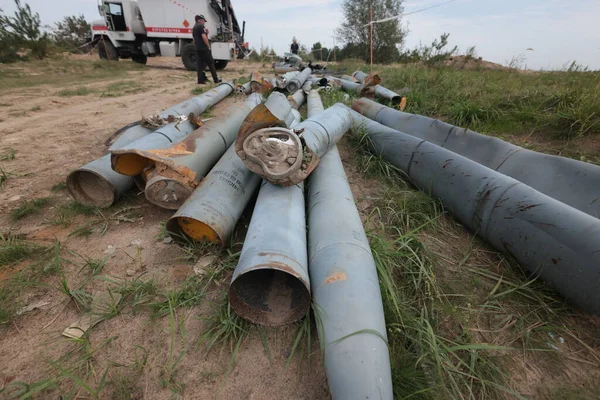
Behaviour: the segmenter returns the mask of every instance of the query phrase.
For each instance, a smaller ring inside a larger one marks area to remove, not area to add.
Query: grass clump
[[[83,86],[75,89],[64,89],[58,92],[58,95],[62,97],[84,96],[86,96],[92,93],[92,91],[87,87]]]
[[[9,149],[4,153],[0,154],[0,161],[9,161],[14,160],[16,156],[17,150],[13,149]]]
[[[66,203],[60,205],[56,207],[56,213],[54,217],[49,220],[50,224],[66,227],[70,226],[75,218],[79,215],[90,216],[96,216],[100,215],[100,210],[98,207],[86,205],[73,201]]]
[[[12,211],[11,216],[13,220],[17,221],[29,216],[36,214],[44,207],[50,203],[51,199],[50,197],[44,197],[26,201],[14,210]]]
[[[37,245],[20,239],[10,235],[6,236],[0,235],[0,267],[14,265],[28,258],[36,252],[43,248]]]
[[[107,86],[103,91],[100,96],[103,97],[118,97],[130,94],[133,94],[141,92],[145,90],[139,83],[135,81],[130,80],[128,81],[122,81],[113,83]]]

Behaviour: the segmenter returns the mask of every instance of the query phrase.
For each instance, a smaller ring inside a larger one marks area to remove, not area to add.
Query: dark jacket
[[[204,25],[201,23],[196,23],[193,28],[193,36],[196,48],[199,50],[207,50],[208,48],[204,41],[202,37],[203,34],[207,34]]]
[[[292,43],[291,46],[291,52],[294,54],[298,54],[299,46],[297,43]]]

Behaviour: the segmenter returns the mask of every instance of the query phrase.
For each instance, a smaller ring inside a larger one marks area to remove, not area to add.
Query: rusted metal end
[[[194,188],[190,185],[183,183],[176,179],[156,174],[155,176],[148,180],[145,186],[145,196],[148,201],[162,208],[174,210],[179,209],[191,194]]]
[[[271,262],[266,264],[256,266],[236,278],[232,283],[229,289],[229,299],[234,310],[237,314],[254,323],[269,326],[280,326],[295,322],[303,318],[309,310],[311,297],[309,284],[303,280],[293,268],[281,262]]]
[[[268,93],[273,90],[273,86],[270,81],[263,78],[261,74],[255,71],[251,74],[250,81],[250,89],[252,93],[257,93],[264,94]]]
[[[312,150],[306,147],[295,131],[287,129],[285,122],[276,118],[265,105],[261,104],[250,113],[243,123],[235,143],[236,152],[250,170],[272,183],[283,186],[290,186],[301,182],[318,166],[319,159]]]
[[[282,186],[290,186],[302,182],[318,164],[319,159],[312,150],[305,146],[301,138],[295,130],[281,127],[260,129],[247,135],[238,154],[250,171],[259,175],[269,182]]]
[[[264,104],[259,104],[247,116],[242,124],[235,143],[235,151],[239,155],[243,147],[243,143],[247,136],[259,129],[278,126],[284,127],[286,126],[285,122],[280,120],[275,116],[271,112]]]
[[[167,231],[171,233],[172,238],[179,243],[188,243],[192,241],[198,241],[196,242],[206,241],[218,244],[223,243],[218,233],[212,228],[206,224],[193,218],[182,216],[171,217],[166,224]]]
[[[71,194],[76,201],[82,204],[91,205],[104,208],[109,207],[116,201],[116,188],[112,185],[110,181],[106,179],[101,175],[93,171],[80,168],[74,171],[68,176],[66,181],[68,189]]]
[[[117,150],[112,152],[113,156],[111,158],[112,169],[116,172],[123,175],[130,176],[135,176],[141,173],[147,165],[147,160],[142,156],[131,150],[127,150],[121,151]]]

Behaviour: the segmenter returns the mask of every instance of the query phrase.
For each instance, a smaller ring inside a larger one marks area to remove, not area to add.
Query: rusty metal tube
[[[294,93],[298,90],[302,88],[307,79],[311,76],[312,70],[307,67],[301,72],[287,82],[286,89],[289,93]]]
[[[496,249],[512,256],[533,275],[548,282],[571,303],[589,312],[600,315],[600,221],[592,216],[563,203],[516,180],[451,151],[424,140],[384,126],[353,111],[352,116],[355,124],[368,134],[373,144],[373,151],[404,172],[418,188],[441,200],[445,207],[461,222],[485,239]]]
[[[212,169],[182,206],[167,223],[167,229],[175,241],[182,242],[189,240],[207,240],[215,243],[226,244],[238,221],[244,209],[259,186],[261,181],[260,177],[248,170],[236,153],[235,145],[232,145]],[[264,104],[255,108],[244,121],[240,133],[247,129],[245,125],[262,124],[271,121],[275,123],[282,121],[288,126],[292,124],[295,118],[292,112],[292,108],[284,95],[280,93],[272,93]]]
[[[263,181],[260,190],[238,264],[234,272],[229,290],[229,298],[232,306],[237,314],[254,323],[271,326],[285,325],[299,320],[304,317],[310,306],[310,283],[308,273],[305,209],[303,183],[285,188]]]
[[[290,186],[301,182],[308,177],[318,164],[320,159],[349,129],[351,125],[351,118],[346,108],[334,106],[298,124],[293,130],[279,127],[261,129],[239,136],[236,140],[236,149],[240,157],[250,170],[258,174],[271,183],[286,186]]]
[[[200,181],[209,171],[235,140],[242,123],[246,117],[258,104],[262,103],[262,94],[254,93],[249,95],[245,101],[230,105],[223,116],[211,119],[179,143],[167,149],[153,150],[142,150],[135,152],[146,160],[146,169],[151,168],[150,177],[145,186],[145,197],[152,203],[162,208],[177,210],[191,194]]]
[[[157,129],[151,133],[135,141],[120,149],[111,151],[111,164],[114,171],[124,175],[135,176],[143,172],[146,165],[145,158],[136,153],[140,150],[161,149],[169,147],[173,143],[179,142],[196,129],[194,124],[188,116],[180,121],[169,123]],[[205,93],[190,100],[188,106],[182,109],[188,113],[180,115],[187,115],[192,114],[195,116],[200,114],[210,107],[217,103],[230,94],[235,90],[235,86],[230,83],[223,83]]]
[[[384,125],[435,144],[515,179],[547,195],[597,218],[600,218],[600,166],[595,165],[563,157],[545,154],[525,149],[494,137],[484,135],[430,118],[398,111],[382,105],[368,99],[362,98],[354,101],[352,107],[367,117]]]
[[[117,173],[111,168],[111,154],[108,154],[75,170],[69,174],[66,181],[67,187],[72,197],[80,203],[92,206],[109,207],[113,204],[125,193],[134,187],[134,182],[131,177]],[[141,125],[137,125],[127,129],[121,134],[110,147],[109,151],[121,149],[153,132],[153,129],[147,128]],[[193,110],[198,102],[202,102],[196,97],[173,106],[159,113],[159,117],[164,120],[186,114]]]
[[[314,300],[316,313],[322,311],[320,318],[323,329],[324,362],[332,399],[365,399],[370,398],[393,399],[389,354],[386,341],[386,328],[380,289],[374,260],[336,145],[323,156],[319,166],[308,179],[308,220],[309,270]],[[308,109],[311,116],[323,111],[323,106],[317,91],[311,91],[308,97]]]

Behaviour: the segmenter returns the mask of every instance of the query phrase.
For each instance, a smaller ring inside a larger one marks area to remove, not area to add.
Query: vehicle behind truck
[[[208,31],[208,35],[216,68],[222,70],[234,57],[242,58],[247,54],[248,44],[244,43],[245,23],[240,27],[230,0],[100,0],[98,6],[99,13],[104,19],[92,21],[92,39],[98,50],[100,58],[109,60],[130,59],[138,63],[145,64],[148,58],[157,56],[180,57],[186,69],[195,71],[197,56],[192,34],[195,15],[204,15],[207,19],[205,27]]]

